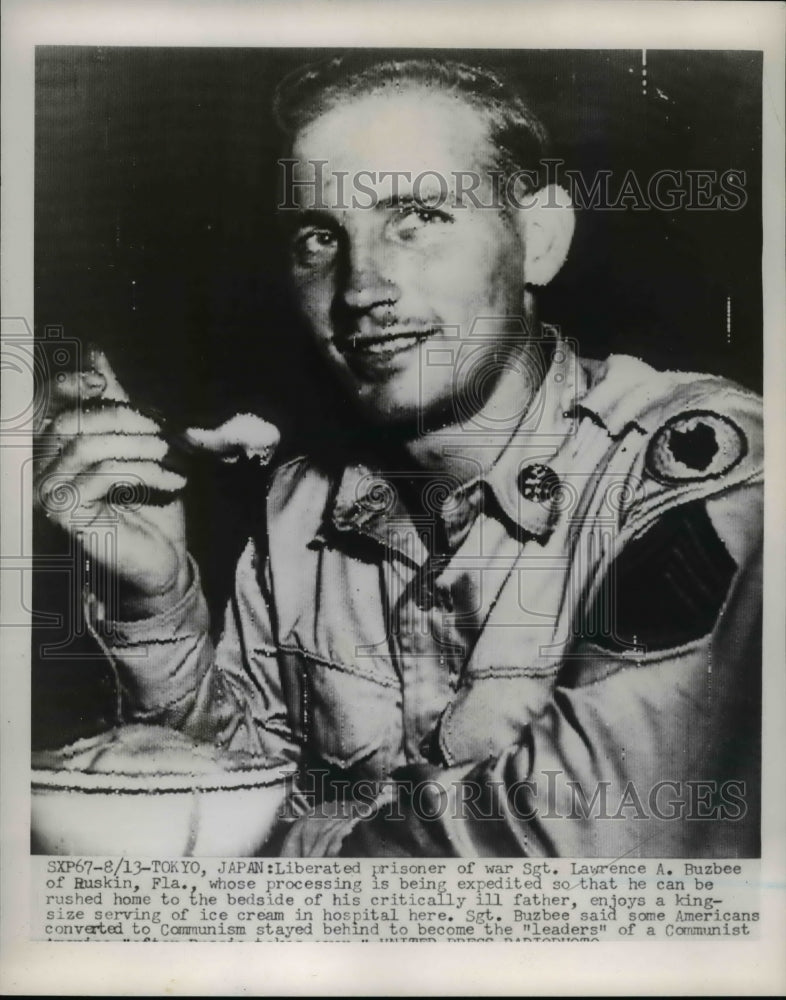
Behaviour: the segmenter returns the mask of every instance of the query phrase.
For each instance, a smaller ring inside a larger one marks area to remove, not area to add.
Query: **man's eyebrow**
[[[285,222],[291,230],[295,230],[309,226],[317,226],[334,230],[338,229],[339,225],[334,217],[327,212],[317,209],[304,209],[292,212],[282,213]]]
[[[445,199],[441,197],[441,192],[432,197],[427,194],[425,196],[417,197],[413,194],[394,194],[379,199],[376,206],[383,209],[392,208],[421,207],[425,209],[437,207],[444,203]]]

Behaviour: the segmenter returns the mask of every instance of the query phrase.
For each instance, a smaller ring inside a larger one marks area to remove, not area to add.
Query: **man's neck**
[[[417,467],[432,472],[444,472],[463,483],[485,473],[491,468],[525,416],[543,380],[533,380],[532,372],[545,373],[546,358],[543,344],[539,341],[529,341],[515,357],[515,363],[504,367],[500,379],[483,407],[471,416],[429,430],[406,443],[405,451]]]

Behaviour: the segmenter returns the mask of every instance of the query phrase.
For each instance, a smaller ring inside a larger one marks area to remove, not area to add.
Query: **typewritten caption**
[[[712,937],[750,939],[759,936],[759,862],[751,860],[720,861],[650,860],[621,861],[513,860],[424,860],[192,859],[64,858],[32,857],[32,939],[55,941],[448,941],[598,941]]]

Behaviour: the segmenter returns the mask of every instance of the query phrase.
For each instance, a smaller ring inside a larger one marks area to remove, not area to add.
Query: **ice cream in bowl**
[[[35,853],[63,855],[212,856],[253,856],[264,852],[265,844],[282,821],[282,811],[293,785],[296,766],[293,762],[263,760],[246,753],[232,752],[194,741],[176,731],[159,726],[136,724],[122,726],[58,749],[37,751],[33,754],[31,821],[32,848]]]

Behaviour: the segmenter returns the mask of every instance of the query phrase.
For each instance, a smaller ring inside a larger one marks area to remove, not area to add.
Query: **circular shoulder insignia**
[[[727,473],[742,460],[748,449],[747,440],[741,428],[731,419],[710,411],[696,410],[681,413],[668,420],[651,439],[645,459],[645,470],[663,484],[675,484],[717,478]]]
[[[549,467],[539,463],[535,463],[522,468],[518,475],[517,484],[523,498],[529,500],[540,503],[553,499],[555,491],[560,487],[560,480],[554,471]]]

